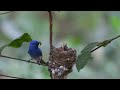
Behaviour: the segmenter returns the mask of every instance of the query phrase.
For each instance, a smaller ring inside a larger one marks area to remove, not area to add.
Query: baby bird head
[[[29,45],[29,48],[32,49],[37,49],[39,44],[41,45],[42,43],[36,40],[32,40]]]

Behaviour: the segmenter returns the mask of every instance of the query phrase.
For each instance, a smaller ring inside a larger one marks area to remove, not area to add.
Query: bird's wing
[[[40,56],[42,56],[42,52],[40,48],[38,48],[38,49]]]

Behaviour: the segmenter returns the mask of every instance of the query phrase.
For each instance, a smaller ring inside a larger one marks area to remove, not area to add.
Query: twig
[[[52,33],[53,35],[52,30],[52,24],[53,26],[52,20],[52,16],[51,11],[48,11],[49,15],[49,27],[50,35],[49,40],[50,38],[49,42],[50,46],[50,56],[52,53],[53,46],[52,43]],[[50,76],[52,80],[52,75],[50,69],[49,68],[49,64],[48,66],[48,71],[50,72]]]
[[[120,35],[116,36],[116,37],[111,39],[111,41],[112,41],[120,37]]]
[[[20,59],[12,57],[1,55],[0,56],[1,57],[2,57],[11,59],[21,61],[29,63],[37,64],[38,66],[38,63],[36,62],[34,62],[27,60]],[[47,62],[46,64],[42,63],[39,65],[47,66]]]
[[[52,23],[53,25],[52,20],[52,15],[51,11],[48,11],[49,15],[49,19],[50,27],[49,25],[50,31],[50,51],[52,48]]]
[[[1,15],[13,12],[15,11],[7,11],[9,12],[0,13],[0,15]]]
[[[0,74],[0,76],[12,78],[19,79],[24,79],[26,78],[15,77],[16,76],[11,76]]]
[[[103,46],[104,45],[101,45],[91,51],[91,53]]]
[[[109,40],[108,39],[108,43],[107,44],[116,39],[120,37],[120,35],[116,36],[116,37]],[[96,48],[91,51],[91,53],[103,46],[104,46],[104,43],[102,44]]]

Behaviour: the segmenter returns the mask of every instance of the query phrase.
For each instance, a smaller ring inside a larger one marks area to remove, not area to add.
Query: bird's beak
[[[43,43],[39,42],[40,45]]]

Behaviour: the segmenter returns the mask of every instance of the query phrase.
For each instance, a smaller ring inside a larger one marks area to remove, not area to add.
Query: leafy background
[[[77,50],[77,54],[80,54],[81,50],[87,45],[92,42],[101,41],[112,38],[120,34],[120,12],[118,11],[66,11],[62,11],[60,12],[54,12],[53,15],[53,44],[58,47],[64,43],[67,43],[68,46],[76,49]],[[49,23],[48,12],[44,11],[17,11],[8,14],[2,15],[0,17],[0,46],[9,43],[13,40],[17,38],[25,33],[27,33],[34,39],[38,40],[42,42],[41,48],[43,52],[43,59],[48,62],[49,50]],[[99,49],[92,53],[92,56],[95,58],[87,64],[84,68],[80,70],[80,72],[77,71],[76,66],[73,67],[73,72],[69,74],[68,78],[71,79],[104,79],[108,78],[113,79],[120,78],[120,58],[119,60],[120,46],[119,39],[117,39],[104,48],[103,47]],[[47,67],[43,66],[40,66],[28,63],[12,60],[0,57],[0,73],[2,74],[21,77],[23,78],[42,79],[50,79],[49,74]],[[5,48],[2,54],[5,55],[18,58],[25,59],[30,59],[29,55],[28,54],[28,49],[29,43],[25,41],[20,48],[15,48],[9,47]],[[6,12],[4,11],[0,11],[0,13]],[[1,78],[6,78],[4,77],[0,77]]]

